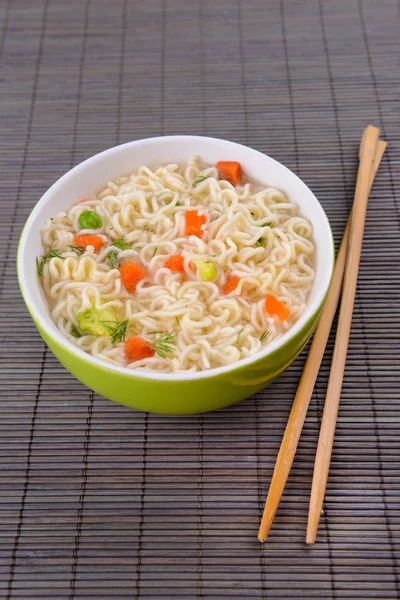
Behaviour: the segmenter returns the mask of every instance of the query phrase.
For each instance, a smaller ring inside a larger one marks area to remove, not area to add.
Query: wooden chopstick
[[[351,217],[350,213],[339,250],[337,255],[335,268],[329,292],[320,317],[309,352],[291,411],[279,452],[270,486],[259,531],[258,538],[261,542],[265,542],[269,533],[271,526],[290,472],[314,387],[340,296],[346,258]],[[387,144],[384,140],[379,140],[377,146],[370,182],[371,187]]]
[[[312,545],[315,541],[326,489],[330,462],[347,352],[354,304],[361,251],[373,162],[376,153],[379,134],[379,129],[370,125],[364,131],[360,147],[360,159],[350,229],[338,325],[324,409],[316,455],[310,501],[306,542]]]

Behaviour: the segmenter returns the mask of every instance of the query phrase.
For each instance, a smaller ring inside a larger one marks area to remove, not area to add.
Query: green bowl
[[[334,262],[334,249],[331,231],[327,217],[313,193],[295,174],[271,158],[247,147],[228,141],[197,136],[166,136],[127,143],[107,150],[85,161],[64,175],[47,191],[35,206],[26,223],[20,238],[17,261],[18,275],[21,291],[30,314],[45,342],[68,371],[91,389],[105,397],[129,407],[150,412],[172,414],[191,414],[214,410],[231,405],[255,393],[273,381],[294,361],[312,334],[330,284]],[[299,205],[301,213],[313,223],[316,248],[316,278],[305,312],[288,332],[253,356],[230,365],[196,373],[181,374],[135,371],[108,364],[80,350],[63,337],[51,319],[45,298],[36,272],[35,257],[42,253],[40,228],[46,219],[70,206],[77,198],[88,195],[107,181],[136,170],[142,165],[183,162],[195,153],[206,163],[213,164],[222,159],[239,161],[247,175],[265,185],[271,185],[283,191]]]

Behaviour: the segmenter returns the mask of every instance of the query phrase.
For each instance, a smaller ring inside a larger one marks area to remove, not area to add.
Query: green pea
[[[79,224],[81,229],[98,229],[102,227],[102,221],[99,215],[94,212],[89,210],[85,210],[80,214],[79,219]]]

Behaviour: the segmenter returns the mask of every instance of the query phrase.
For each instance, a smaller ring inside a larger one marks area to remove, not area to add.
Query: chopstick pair
[[[310,504],[306,541],[310,544],[314,543],[325,493],[337,416],[349,338],[364,227],[369,192],[387,144],[385,140],[378,140],[379,130],[371,125],[365,129],[361,142],[359,157],[360,161],[353,207],[350,213],[338,254],[331,284],[313,339],[294,401],[279,452],[270,486],[258,535],[259,541],[264,542],[267,538],[292,465],[314,387],[342,290],[343,282],[343,292],[334,352],[316,456]]]

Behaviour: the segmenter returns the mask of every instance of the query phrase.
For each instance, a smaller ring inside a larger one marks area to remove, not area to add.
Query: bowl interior
[[[182,163],[196,153],[207,164],[214,164],[219,160],[236,160],[240,162],[246,175],[263,185],[276,187],[287,195],[299,206],[301,214],[312,222],[314,230],[314,240],[316,247],[316,279],[310,294],[308,305],[303,315],[286,334],[252,357],[227,366],[194,374],[163,374],[141,372],[139,376],[161,379],[182,379],[205,377],[251,363],[282,345],[306,323],[319,307],[328,289],[333,267],[334,257],[331,229],[324,211],[311,190],[292,172],[271,158],[250,148],[228,141],[197,136],[168,136],[130,142],[107,150],[87,160],[66,173],[44,194],[31,213],[21,236],[18,258],[18,272],[21,288],[26,302],[31,311],[46,329],[47,333],[76,354],[116,371],[123,369],[109,365],[79,350],[60,333],[50,318],[46,301],[36,273],[35,258],[42,253],[40,229],[46,219],[68,208],[80,198],[93,193],[108,181],[133,172],[143,165],[152,166],[169,163]]]

